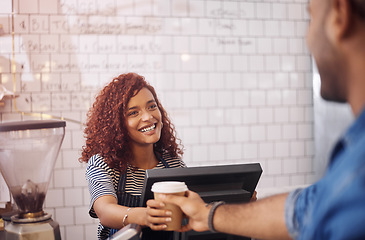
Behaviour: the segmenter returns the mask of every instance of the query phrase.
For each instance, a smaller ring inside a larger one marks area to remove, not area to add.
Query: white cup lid
[[[186,186],[185,182],[171,181],[164,181],[162,182],[155,182],[152,186],[151,190],[152,192],[161,193],[171,193],[184,192],[188,190],[187,186]]]

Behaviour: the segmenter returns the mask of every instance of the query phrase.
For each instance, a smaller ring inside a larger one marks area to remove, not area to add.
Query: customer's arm
[[[282,194],[245,204],[236,204],[232,205],[228,204],[218,207],[213,218],[213,225],[216,231],[245,236],[262,239],[290,239],[285,224],[284,207],[287,194]]]
[[[220,206],[216,209],[213,220],[213,225],[216,231],[221,232],[238,235],[251,237],[261,239],[290,239],[285,224],[284,209],[287,193],[278,195],[253,202],[244,204],[228,204]],[[181,229],[184,231],[191,229],[198,231],[208,231],[208,217],[211,206],[207,206],[195,192],[189,191],[187,195],[189,197],[179,197],[171,195],[165,195],[164,201],[174,203],[180,206],[185,214],[189,217],[189,224]]]

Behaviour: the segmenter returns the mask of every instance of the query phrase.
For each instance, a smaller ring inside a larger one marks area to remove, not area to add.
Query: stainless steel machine
[[[51,215],[43,212],[43,205],[51,176],[65,133],[65,121],[53,120],[36,120],[31,121],[10,122],[0,124],[0,171],[6,182],[16,204],[18,209],[18,213],[11,217],[11,222],[5,225],[5,240],[61,240],[59,224],[52,219]]]

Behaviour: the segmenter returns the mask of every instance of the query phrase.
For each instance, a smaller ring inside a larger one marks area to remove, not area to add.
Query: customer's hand
[[[161,194],[161,201],[168,203],[172,203],[178,205],[189,219],[188,225],[183,226],[180,230],[184,232],[192,229],[196,231],[209,231],[208,224],[208,218],[210,207],[202,200],[198,194],[192,191],[187,191],[186,197],[173,195],[167,195]]]
[[[255,190],[250,200],[250,202],[258,201],[257,200],[257,193]]]

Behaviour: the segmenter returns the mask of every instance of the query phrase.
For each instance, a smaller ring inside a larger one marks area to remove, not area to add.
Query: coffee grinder
[[[65,134],[65,121],[53,120],[33,120],[31,121],[10,122],[0,124],[0,170],[6,182],[16,204],[18,208],[17,214],[11,217],[11,222],[5,225],[5,240],[61,240],[59,224],[51,219],[51,215],[43,211],[43,206],[51,175],[55,163]]]

